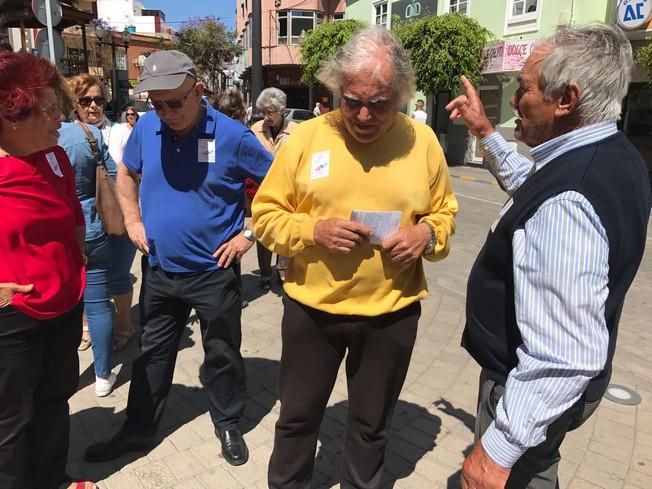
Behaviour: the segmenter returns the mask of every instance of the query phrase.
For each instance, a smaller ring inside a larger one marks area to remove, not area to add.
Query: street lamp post
[[[111,37],[112,74],[111,78],[112,104],[113,115],[116,117],[119,109],[119,92],[117,72],[116,51],[116,37],[113,32],[103,27],[101,23],[94,26],[96,36],[100,45],[104,43],[103,41],[109,36]],[[127,55],[128,49],[128,45],[133,34],[125,27],[122,33],[116,33],[119,41],[121,37],[124,44],[125,50],[125,55]]]
[[[112,64],[112,83],[111,81],[112,89],[112,110],[114,119],[117,117],[118,105],[119,104],[118,99],[118,87],[116,59],[115,42],[115,38],[112,32],[111,37],[111,42]]]
[[[115,37],[112,34],[111,38],[112,54],[112,64],[113,68],[112,79],[112,86],[113,96],[112,105],[114,118],[117,117],[119,109],[119,92],[117,70]],[[125,49],[125,61],[128,62],[128,47],[132,34],[126,26],[121,34]]]

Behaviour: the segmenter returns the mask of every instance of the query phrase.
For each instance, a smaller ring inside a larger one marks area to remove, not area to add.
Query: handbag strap
[[[104,165],[104,160],[103,156],[96,139],[85,124],[77,120],[76,122],[81,128],[84,132],[87,140],[90,146],[93,153],[97,159],[97,165]]]

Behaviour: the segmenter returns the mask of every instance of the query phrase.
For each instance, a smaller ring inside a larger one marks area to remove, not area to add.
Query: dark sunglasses
[[[90,106],[93,101],[97,106],[101,106],[105,105],[107,99],[103,96],[97,96],[93,97],[89,96],[82,96],[84,97],[79,97],[78,102],[80,106],[85,107]]]
[[[342,99],[350,109],[355,111],[360,110],[362,107],[366,107],[368,111],[377,112],[384,112],[390,105],[389,100],[385,99],[380,99],[380,100],[364,102],[360,100],[354,99],[343,94]]]
[[[186,100],[194,89],[196,85],[195,83],[187,93],[184,97],[177,99],[171,99],[162,101],[158,101],[150,100],[152,105],[156,111],[160,111],[166,106],[172,110],[177,110],[183,107]]]
[[[132,116],[137,116],[137,114],[136,113],[128,112],[126,114],[127,117]]]

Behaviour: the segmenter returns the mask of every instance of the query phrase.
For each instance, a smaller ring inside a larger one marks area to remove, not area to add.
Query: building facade
[[[107,57],[105,56],[98,60],[103,65],[90,72],[101,77],[111,89],[116,91],[117,100],[115,107],[121,108],[129,100],[134,98],[133,89],[138,81],[142,67],[147,56],[156,50],[163,49],[169,44],[174,35],[174,31],[165,24],[165,13],[158,9],[145,9],[140,1],[134,0],[96,0],[94,7],[96,17],[106,22],[112,29],[109,42],[111,49],[111,54],[107,68]],[[125,43],[124,31],[129,32],[129,40]],[[145,98],[148,94],[139,94],[138,98]]]
[[[622,129],[641,153],[647,163],[651,182],[652,182],[652,78],[639,66],[635,66],[632,76],[632,81],[626,98],[624,102],[623,115],[620,124]],[[627,0],[618,3],[613,9],[613,21],[625,30],[635,51],[652,43],[652,0]]]
[[[518,87],[517,75],[537,41],[551,34],[558,25],[571,25],[584,24],[597,21],[609,23],[615,23],[615,13],[620,2],[616,0],[347,0],[346,18],[354,18],[390,28],[397,19],[407,20],[433,14],[441,15],[455,12],[472,17],[493,33],[496,40],[484,50],[485,66],[483,82],[479,89],[487,114],[501,134],[521,151],[527,154],[527,148],[515,141],[513,134],[515,123],[515,114],[509,103],[511,97]],[[428,123],[435,129],[446,152],[451,164],[482,163],[482,154],[479,144],[462,123],[450,123],[444,108],[451,98],[450,93],[441,93],[429,106],[431,110]],[[643,118],[638,112],[652,97],[645,98],[635,94],[631,99],[636,112],[631,121],[638,121]],[[652,0],[622,0],[628,2],[652,3]],[[422,94],[416,94],[420,98],[427,98]],[[647,35],[638,33],[642,39]],[[637,86],[641,95],[642,86]]]
[[[288,107],[308,109],[326,93],[316,89],[311,90],[300,82],[302,72],[299,45],[306,33],[323,23],[344,18],[345,0],[305,0],[301,2],[294,0],[261,0],[262,12],[261,23],[262,41],[263,87],[278,87],[288,95]],[[239,61],[239,76],[242,81],[243,92],[248,95],[252,56],[252,0],[236,0],[236,28],[243,51]]]
[[[172,33],[171,29],[165,25],[165,14],[162,10],[156,9],[145,9],[140,1],[134,0],[96,0],[96,11],[97,17],[103,19],[116,30],[121,31],[126,28],[135,33],[148,34]]]
[[[553,32],[558,25],[580,25],[598,21],[611,23],[615,0],[444,0],[441,13],[458,11],[475,19],[492,32],[497,40],[485,49],[483,55],[485,59],[484,80],[479,90],[488,115],[500,133],[523,153],[527,154],[528,148],[517,142],[513,135],[516,117],[509,101],[518,87],[517,75],[538,40],[545,38]],[[449,124],[448,131],[450,160],[457,163],[481,163],[483,154],[478,143],[462,124]]]

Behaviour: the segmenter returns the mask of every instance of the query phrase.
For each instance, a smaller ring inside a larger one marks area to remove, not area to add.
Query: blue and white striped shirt
[[[605,367],[609,338],[604,312],[608,292],[608,238],[598,216],[587,199],[576,191],[566,191],[548,199],[513,237],[514,294],[516,318],[523,342],[517,349],[518,365],[508,374],[504,395],[498,402],[495,419],[483,436],[482,443],[489,456],[501,466],[511,468],[527,449],[543,442],[549,425],[580,399],[590,380]],[[617,132],[616,122],[602,122],[577,129],[539,145],[530,151],[535,164],[513,150],[500,134],[495,132],[481,141],[489,168],[510,196],[533,173],[555,158],[573,149],[599,141]]]

